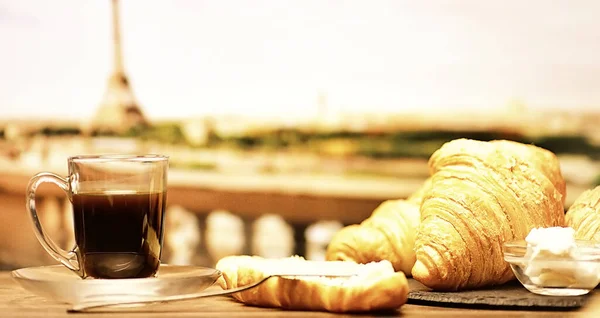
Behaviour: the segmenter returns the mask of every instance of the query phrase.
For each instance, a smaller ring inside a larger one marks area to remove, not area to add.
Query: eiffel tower
[[[92,121],[90,129],[92,133],[123,133],[136,126],[148,127],[148,122],[138,104],[129,84],[129,81],[125,73],[123,63],[121,39],[119,19],[119,5],[118,0],[112,0],[112,17],[113,39],[113,70],[108,80],[108,84],[102,100]]]

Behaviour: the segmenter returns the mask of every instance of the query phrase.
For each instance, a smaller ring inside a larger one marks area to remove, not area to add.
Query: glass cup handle
[[[26,205],[29,212],[29,215],[33,223],[35,235],[42,246],[52,257],[80,276],[82,276],[81,269],[75,251],[66,251],[59,247],[44,231],[37,214],[35,197],[36,191],[39,185],[46,182],[52,183],[58,186],[70,197],[70,192],[67,180],[57,175],[51,173],[43,172],[37,174],[31,178],[27,187]]]

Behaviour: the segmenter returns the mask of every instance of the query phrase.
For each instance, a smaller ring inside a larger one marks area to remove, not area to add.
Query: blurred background
[[[362,222],[382,200],[407,197],[428,177],[427,158],[446,141],[462,137],[486,140],[501,138],[536,144],[557,153],[568,187],[567,208],[582,191],[600,184],[600,22],[597,18],[600,1],[378,1],[56,0],[0,0],[0,269],[56,263],[47,256],[35,238],[25,210],[25,187],[30,177],[41,170],[66,175],[69,155],[107,153],[162,153],[171,157],[163,262],[212,266],[222,256],[244,253],[275,257],[297,254],[320,260],[332,235],[344,225]],[[65,248],[73,246],[71,204],[58,188],[43,186],[37,198],[43,225],[55,240]]]

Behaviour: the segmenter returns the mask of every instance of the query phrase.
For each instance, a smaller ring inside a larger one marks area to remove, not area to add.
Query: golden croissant
[[[432,155],[429,161],[431,176],[431,185],[425,192],[421,206],[421,220],[415,244],[416,262],[412,270],[413,277],[430,288],[440,290],[461,290],[505,283],[515,277],[503,258],[502,249],[503,242],[525,238],[532,228],[541,227],[561,226],[565,224],[563,203],[564,183],[557,160],[552,152],[530,145],[525,145],[507,141],[486,142],[463,139],[458,139],[445,144]]]
[[[578,239],[600,241],[600,185],[594,189],[584,191],[573,203],[566,214],[566,221],[567,225],[575,229],[575,237]]]
[[[419,208],[424,191],[429,185],[430,181],[428,179],[423,186],[406,200],[387,200],[374,210],[371,216],[360,224],[348,226],[339,231],[332,239],[327,248],[326,259],[331,260],[353,261],[359,263],[366,263],[384,260],[390,261],[396,271],[401,271],[410,276],[412,267],[415,261],[414,245],[416,233],[420,220]]]
[[[350,262],[340,262],[308,261],[300,257],[293,257],[277,259],[267,259],[256,256],[239,255],[241,256],[229,256],[219,260],[215,267],[224,274],[217,282],[224,289],[230,289],[247,285],[260,280],[269,274],[285,271],[301,274],[312,274],[313,276],[294,276],[272,277],[257,287],[231,295],[236,299],[246,304],[264,307],[272,307],[301,310],[314,310],[336,312],[359,312],[389,310],[397,309],[407,301],[408,293],[408,283],[403,273],[395,272],[391,264],[387,261],[365,264],[358,264]],[[350,277],[334,277],[314,276],[322,272],[327,267],[329,272],[342,273],[356,273]]]

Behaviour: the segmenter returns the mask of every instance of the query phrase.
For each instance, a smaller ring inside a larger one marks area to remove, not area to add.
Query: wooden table
[[[67,305],[55,302],[38,297],[23,289],[11,278],[9,272],[0,272],[0,317],[8,318],[13,317],[42,317],[46,318],[63,317],[83,317],[88,316],[97,318],[106,317],[212,317],[259,317],[263,318],[276,317],[313,317],[352,317],[353,315],[318,312],[286,311],[245,306],[225,296],[154,305],[118,312],[67,313]],[[407,304],[396,312],[386,313],[380,316],[395,317],[490,317],[600,317],[600,293],[595,293],[582,310],[565,312],[535,311],[512,311],[432,307]],[[373,317],[377,315],[355,315],[359,317]]]

